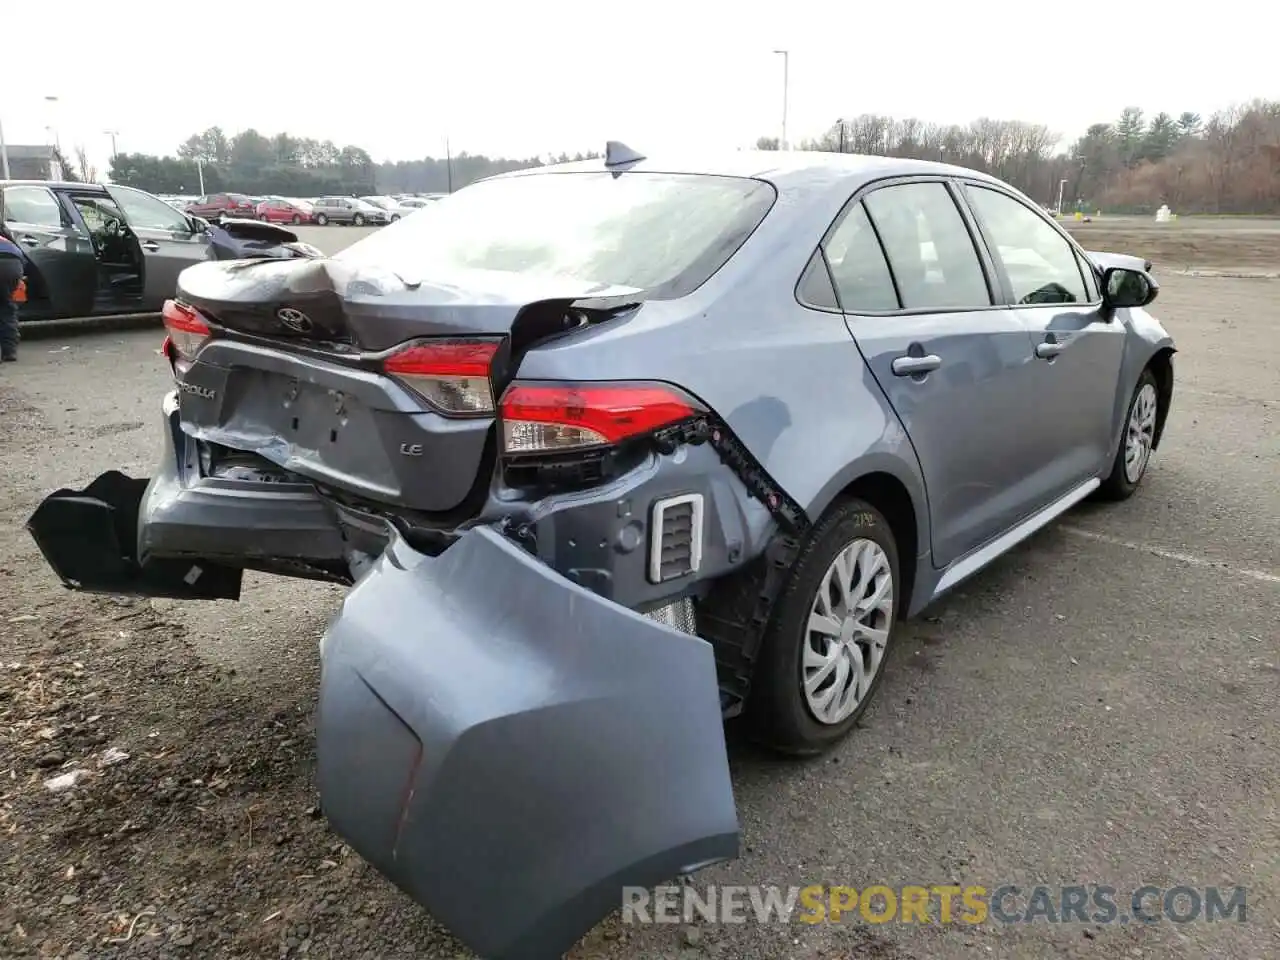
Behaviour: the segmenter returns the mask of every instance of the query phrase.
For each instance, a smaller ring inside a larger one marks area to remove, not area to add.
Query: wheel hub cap
[[[819,723],[834,725],[846,720],[864,700],[881,667],[893,617],[894,585],[888,558],[879,545],[868,539],[857,539],[842,549],[824,574],[812,605],[802,651],[800,680],[808,709]]]
[[[1157,404],[1156,392],[1153,384],[1145,383],[1134,399],[1126,430],[1124,468],[1127,481],[1132,484],[1137,483],[1141,478],[1149,461],[1153,443]]]

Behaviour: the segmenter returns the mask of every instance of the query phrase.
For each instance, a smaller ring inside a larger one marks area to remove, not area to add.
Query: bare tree
[[[86,148],[83,144],[77,144],[74,149],[74,155],[78,174],[82,182],[89,183],[97,182],[97,171],[95,166],[89,161]]]
[[[1095,123],[1076,142],[1062,145],[1060,136],[1041,123],[980,117],[966,126],[933,124],[917,118],[902,119],[865,113],[836,123],[818,137],[802,142],[802,149],[918,158],[937,160],[987,172],[1009,182],[1042,203],[1053,203],[1061,185],[1064,202],[1120,212],[1153,213],[1163,202],[1183,213],[1280,213],[1280,101],[1259,100],[1216,113],[1203,123],[1197,113],[1155,114],[1148,124],[1141,109],[1129,106],[1114,123]]]

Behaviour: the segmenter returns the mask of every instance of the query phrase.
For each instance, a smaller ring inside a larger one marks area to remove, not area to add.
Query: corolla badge
[[[276,311],[276,317],[286,327],[296,332],[305,333],[312,331],[313,324],[310,318],[304,313],[292,307],[282,307]]]

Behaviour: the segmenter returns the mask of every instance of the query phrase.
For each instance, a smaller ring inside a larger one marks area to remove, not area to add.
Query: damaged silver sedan
[[[503,175],[471,186],[329,258],[200,264],[185,271],[164,314],[175,390],[162,402],[164,454],[150,479],[108,472],[81,490],[58,490],[41,504],[28,525],[55,573],[72,589],[191,599],[238,599],[245,569],[353,584],[322,643],[317,772],[325,815],[353,847],[485,958],[557,957],[620,903],[623,886],[659,883],[738,854],[738,827],[721,720],[740,714],[758,739],[788,754],[817,754],[843,739],[874,699],[898,623],[1090,494],[1122,499],[1135,492],[1160,441],[1173,390],[1172,340],[1146,310],[1158,288],[1143,260],[1087,253],[1022,195],[990,177],[935,163],[844,155],[734,153],[715,164],[657,163],[612,143],[605,159]]]

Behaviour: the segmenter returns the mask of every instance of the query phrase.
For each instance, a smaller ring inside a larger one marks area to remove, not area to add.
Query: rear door
[[[208,233],[197,232],[189,218],[153,196],[136,189],[114,185],[106,188],[122,210],[140,243],[145,261],[143,309],[159,309],[165,300],[175,295],[177,276],[188,266],[213,258],[211,239]]]
[[[1024,200],[995,186],[968,183],[963,189],[1006,289],[1006,298],[1032,335],[1037,374],[1034,400],[1042,425],[1024,438],[1026,452],[1032,457],[1039,506],[1052,502],[1107,468],[1112,455],[1113,415],[1125,341],[1125,325],[1104,309],[1092,268],[1085,266],[1083,255],[1059,228]]]
[[[1028,407],[1029,389],[1034,380],[1029,333],[1014,312],[1001,304],[990,263],[948,182],[940,179],[906,179],[879,185],[855,198],[823,245],[848,327],[876,379],[902,423],[919,459],[929,498],[933,561],[941,568],[995,537],[1029,512],[1033,496],[1024,483],[1023,435],[1034,419]]]
[[[92,312],[98,280],[97,261],[91,239],[76,227],[55,193],[46,187],[34,185],[9,185],[0,190],[0,212],[7,232],[13,241],[21,247],[28,261],[30,307],[38,309],[42,300],[52,316],[85,316]]]

